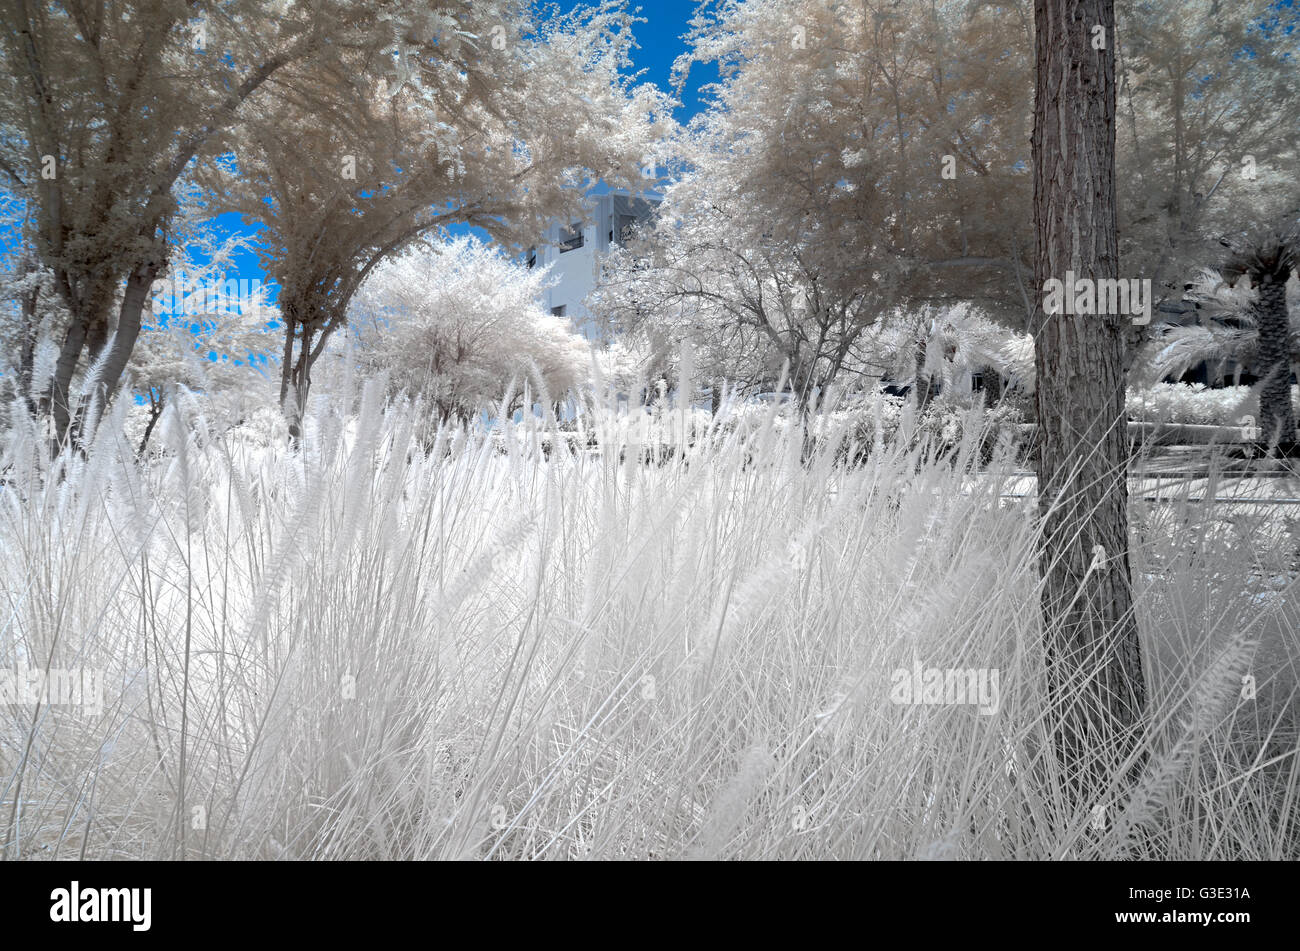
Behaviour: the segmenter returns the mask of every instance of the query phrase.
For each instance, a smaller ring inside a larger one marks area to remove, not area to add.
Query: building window
[[[561,305],[550,308],[552,315],[558,317],[564,317],[566,314],[566,305]]]
[[[584,243],[584,232],[581,225],[576,225],[561,232],[559,248],[560,254],[583,247]]]
[[[622,214],[615,214],[611,222],[613,226],[609,232],[609,242],[625,247],[630,242],[637,219],[634,215]]]
[[[631,240],[637,219],[631,215],[617,215],[617,224],[618,240],[620,244],[625,245]]]
[[[528,269],[533,269],[537,263],[537,255],[536,248],[534,247],[529,249],[527,253],[526,264]]]

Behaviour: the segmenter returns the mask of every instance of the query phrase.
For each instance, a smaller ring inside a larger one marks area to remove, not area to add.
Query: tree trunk
[[[152,284],[166,262],[160,258],[154,257],[136,266],[128,277],[121,305],[116,329],[107,345],[107,349],[88,390],[93,396],[92,405],[86,409],[91,415],[81,420],[77,437],[83,445],[92,437],[100,419],[115,395],[141,329],[142,315]]]
[[[985,367],[982,375],[985,407],[989,409],[993,408],[1000,404],[1003,394],[1003,384],[1000,371],[994,367]]]
[[[52,454],[57,454],[66,443],[73,418],[72,382],[92,328],[107,324],[107,313],[117,281],[117,274],[102,273],[87,287],[73,288],[74,280],[67,272],[55,268],[55,284],[72,317],[57,359],[53,376],[42,402],[42,411],[50,412],[54,427]]]
[[[1259,292],[1256,305],[1261,383],[1260,394],[1260,434],[1270,447],[1281,445],[1288,448],[1296,442],[1296,421],[1291,399],[1289,344],[1289,320],[1285,287],[1289,274],[1289,267],[1277,272],[1262,271],[1251,276]]]
[[[288,385],[282,380],[282,389],[287,389],[290,398],[287,402],[286,414],[291,445],[297,447],[301,440],[302,426],[310,385],[310,359],[311,335],[304,325],[298,358],[286,367]]]
[[[137,460],[142,460],[153,432],[165,406],[165,394],[160,388],[156,398],[152,387],[149,392],[150,408],[150,416],[136,453]]]
[[[1041,296],[1035,311],[1038,429],[1037,464],[1039,507],[1044,532],[1041,544],[1042,602],[1052,728],[1058,757],[1076,804],[1095,808],[1120,760],[1131,750],[1146,698],[1131,586],[1128,549],[1127,442],[1122,315],[1046,314]],[[1118,278],[1115,172],[1115,41],[1113,0],[1035,0],[1036,84],[1033,152],[1036,243],[1035,278],[1041,293],[1048,278]],[[1093,49],[1097,26],[1104,28],[1105,49]]]
[[[297,322],[288,305],[282,305],[282,317],[285,329],[285,339],[282,352],[279,400],[282,412],[288,413],[287,402],[292,375],[293,353]]]
[[[18,394],[29,414],[34,414],[36,408],[31,393],[39,307],[40,287],[36,286],[24,296],[21,303],[21,330],[19,368],[17,385]],[[34,264],[29,264],[28,274],[35,269]]]
[[[110,332],[109,321],[105,318],[94,321],[90,324],[87,334],[85,349],[87,366],[92,365],[98,360],[110,338]]]
[[[926,370],[928,347],[928,336],[923,327],[917,342],[915,358],[915,369],[913,387],[916,399],[916,413],[918,421],[927,407],[930,397],[930,377]]]
[[[286,419],[291,446],[295,447],[299,445],[302,433],[302,425],[311,383],[311,370],[320,347],[313,348],[313,341],[318,339],[312,328],[315,322],[292,317],[286,320],[285,339],[281,370],[281,407]],[[307,308],[290,307],[293,314],[302,314]],[[299,344],[296,360],[294,356],[295,338]]]
[[[51,414],[53,426],[53,442],[50,455],[57,455],[65,444],[72,417],[71,383],[85,343],[88,324],[87,319],[74,313],[64,339],[47,394],[43,401]]]

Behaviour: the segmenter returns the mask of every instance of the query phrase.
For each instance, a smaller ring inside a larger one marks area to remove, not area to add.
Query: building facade
[[[590,340],[600,336],[597,327],[583,301],[597,285],[602,258],[613,248],[621,245],[627,240],[634,225],[650,216],[658,204],[658,199],[633,196],[626,193],[611,193],[595,197],[589,221],[559,222],[552,224],[526,256],[527,267],[551,266],[552,284],[544,293],[544,305],[552,314],[565,317]]]

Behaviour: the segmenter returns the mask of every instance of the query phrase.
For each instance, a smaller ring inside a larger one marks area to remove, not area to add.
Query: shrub
[[[1210,388],[1198,383],[1157,383],[1140,389],[1130,389],[1126,397],[1129,420],[1165,423],[1236,426],[1243,415],[1251,415],[1259,419],[1258,398],[1248,386]],[[1292,387],[1292,400],[1300,412],[1300,388]]]

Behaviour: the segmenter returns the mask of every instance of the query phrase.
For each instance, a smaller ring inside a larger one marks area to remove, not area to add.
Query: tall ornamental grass
[[[989,460],[976,426],[965,427],[959,452],[932,453],[904,419],[897,436],[848,447],[861,429],[804,433],[766,422],[692,425],[665,408],[651,422],[687,436],[665,451],[610,407],[590,407],[577,423],[596,439],[545,439],[552,424],[531,418],[495,429],[435,427],[422,407],[386,403],[376,383],[357,399],[319,405],[297,450],[207,432],[196,404],[178,399],[166,413],[153,457],[137,464],[118,409],[85,455],[45,466],[42,435],[20,421],[5,435],[0,503],[0,666],[101,671],[103,708],[49,703],[0,705],[0,851],[9,859],[901,859],[1292,858],[1300,857],[1295,523],[1277,511],[1219,507],[1190,492],[1158,506],[1135,503],[1133,561],[1151,690],[1149,717],[1133,777],[1117,777],[1106,802],[1072,802],[1047,738],[1033,498],[1025,498],[1009,446]],[[932,669],[997,676],[995,703],[899,703],[899,676]]]

